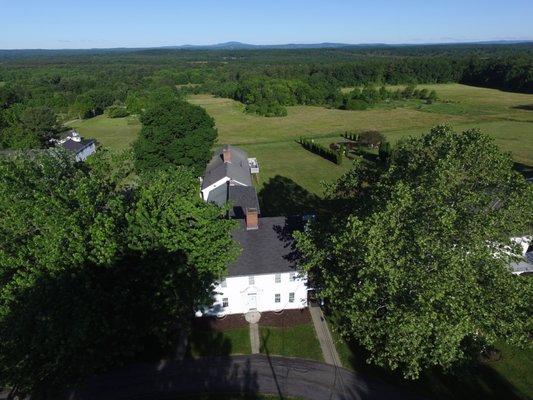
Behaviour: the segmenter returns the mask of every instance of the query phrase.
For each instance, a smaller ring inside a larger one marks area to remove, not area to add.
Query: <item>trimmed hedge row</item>
[[[342,155],[338,152],[327,148],[311,140],[303,138],[296,140],[301,146],[307,150],[324,158],[336,164],[340,165],[342,162]]]

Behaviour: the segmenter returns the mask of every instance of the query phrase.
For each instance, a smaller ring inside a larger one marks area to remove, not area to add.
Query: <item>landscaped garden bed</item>
[[[221,317],[206,317],[196,318],[192,321],[194,326],[202,329],[211,329],[221,331],[238,328],[248,327],[248,323],[245,319],[243,314],[232,314]]]
[[[259,326],[280,327],[291,327],[299,325],[306,324],[311,322],[311,316],[307,307],[302,309],[290,310],[285,310],[279,313],[273,312],[261,312],[261,318],[259,322]]]

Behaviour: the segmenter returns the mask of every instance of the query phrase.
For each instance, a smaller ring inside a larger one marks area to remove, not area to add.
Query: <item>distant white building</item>
[[[58,146],[62,147],[74,155],[76,161],[85,161],[85,159],[96,151],[96,146],[94,140],[83,140],[79,133],[75,130],[70,130],[62,135],[62,137],[57,143]]]
[[[510,268],[512,273],[517,275],[528,274],[533,274],[533,237],[528,235],[529,236],[515,237],[510,239],[521,246],[523,259],[520,261],[511,263]]]
[[[286,309],[297,309],[307,307],[307,276],[297,271],[297,256],[292,235],[294,231],[303,229],[304,221],[301,217],[260,217],[259,203],[255,189],[252,185],[252,172],[258,172],[259,168],[257,160],[248,158],[247,154],[241,149],[227,145],[217,151],[207,167],[202,182],[201,194],[204,201],[213,202],[221,206],[229,202],[233,205],[229,216],[240,220],[239,227],[232,232],[233,239],[240,245],[242,250],[237,260],[229,265],[227,276],[215,285],[215,303],[198,314],[219,315],[245,313],[252,310],[262,311],[280,311]]]

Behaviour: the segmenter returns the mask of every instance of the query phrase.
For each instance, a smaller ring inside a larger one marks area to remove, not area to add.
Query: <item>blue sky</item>
[[[348,0],[262,0],[192,0],[188,1],[154,0],[94,0],[90,1],[70,0],[0,0],[0,48],[66,48],[139,47],[190,44],[211,44],[234,40],[248,43],[263,44],[332,42],[355,43],[409,43],[533,39],[533,0],[516,0],[472,0],[373,0],[366,1]]]

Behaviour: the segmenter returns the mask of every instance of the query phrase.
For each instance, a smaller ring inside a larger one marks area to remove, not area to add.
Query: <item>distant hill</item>
[[[363,43],[357,44],[322,42],[324,43],[297,43],[262,45],[252,44],[233,41],[209,45],[193,45],[189,44],[185,45],[169,46],[127,48],[123,47],[117,48],[66,49],[22,49],[4,50],[0,49],[0,59],[34,58],[60,56],[78,56],[133,53],[160,54],[171,51],[180,50],[217,51],[250,50],[299,50],[330,49],[367,50],[374,49],[378,50],[387,49],[416,48],[482,46],[501,46],[512,45],[525,46],[529,48],[533,45],[533,41],[529,40],[496,40],[494,41],[467,42],[410,44]]]
[[[295,43],[272,45],[261,45],[251,44],[234,41],[210,45],[194,45],[172,46],[165,46],[166,48],[181,49],[196,49],[205,50],[214,49],[225,50],[270,49],[305,49],[328,48],[336,48],[352,46],[365,46],[363,45],[354,45],[343,43],[330,43],[326,42],[322,43],[302,44]],[[376,44],[372,45],[376,47]]]

